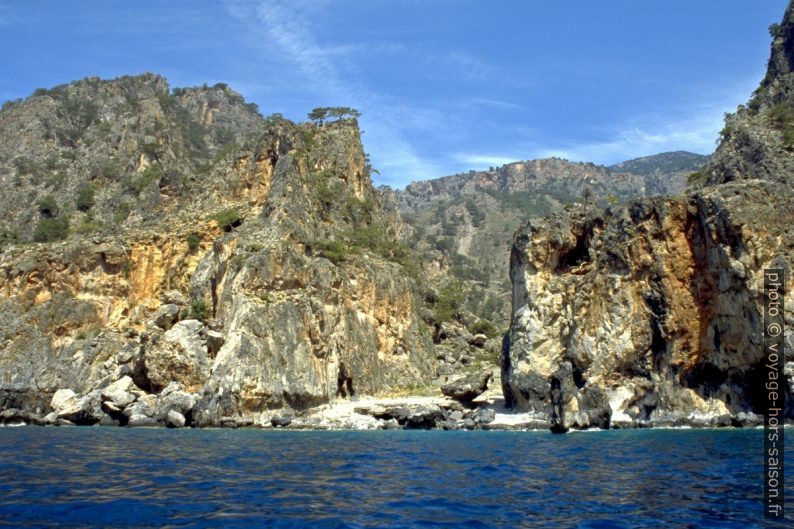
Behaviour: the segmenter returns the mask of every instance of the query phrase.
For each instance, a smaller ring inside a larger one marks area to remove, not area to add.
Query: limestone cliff
[[[18,410],[26,419],[91,423],[220,425],[230,422],[264,422],[279,409],[301,409],[357,393],[372,394],[425,383],[434,375],[431,337],[418,317],[417,288],[399,244],[392,244],[400,227],[382,209],[371,183],[356,121],[296,125],[278,116],[265,119],[225,86],[170,91],[163,78],[148,75],[111,81],[88,80],[61,87],[6,106],[0,114],[4,195],[0,215],[6,237],[0,251],[0,410]],[[24,118],[27,127],[13,127]]]
[[[709,157],[685,152],[672,152],[631,160],[608,167],[587,163],[579,163],[555,158],[517,162],[483,171],[474,171],[410,184],[402,191],[381,190],[383,194],[401,214],[405,222],[404,238],[420,255],[425,274],[436,282],[459,281],[466,292],[465,307],[469,326],[488,327],[503,332],[510,318],[509,256],[514,231],[526,218],[541,217],[570,208],[573,203],[585,201],[605,206],[641,197],[679,193],[685,188],[688,175],[705,165]]]
[[[586,208],[526,223],[516,235],[511,257],[512,305],[511,330],[502,354],[503,386],[506,399],[517,408],[533,411],[559,429],[615,426],[754,423],[762,411],[762,318],[763,268],[784,268],[789,274],[794,260],[794,198],[789,169],[794,161],[785,133],[794,123],[786,109],[794,100],[788,54],[794,35],[791,4],[780,27],[773,27],[774,39],[769,73],[749,105],[727,119],[722,141],[708,167],[689,181],[707,185],[678,197],[640,200],[605,209]],[[791,403],[794,295],[786,295],[788,396]],[[794,408],[788,407],[786,417],[794,418]]]

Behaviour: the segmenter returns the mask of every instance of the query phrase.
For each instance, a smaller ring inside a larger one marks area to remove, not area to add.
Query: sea
[[[585,431],[558,435],[544,432],[450,431],[302,431],[197,429],[130,429],[111,427],[0,427],[0,527],[132,527],[413,528],[741,528],[794,527],[794,505],[786,521],[763,521],[763,431],[758,429]],[[794,462],[794,450],[786,451],[787,461]],[[787,498],[794,501],[794,492],[788,487]]]

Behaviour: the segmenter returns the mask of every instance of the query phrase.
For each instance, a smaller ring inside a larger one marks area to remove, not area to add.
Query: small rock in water
[[[383,421],[380,425],[380,429],[387,430],[393,430],[400,429],[400,426],[398,422],[394,419],[391,419]]]
[[[174,410],[170,410],[167,414],[165,420],[166,426],[170,428],[181,428],[185,426],[186,421],[184,416],[180,413]]]
[[[289,426],[292,422],[292,418],[288,416],[273,416],[270,422],[273,427],[284,427]]]

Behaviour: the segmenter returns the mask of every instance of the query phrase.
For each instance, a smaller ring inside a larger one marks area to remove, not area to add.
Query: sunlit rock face
[[[725,421],[741,412],[759,411],[761,402],[763,268],[788,268],[792,261],[794,205],[789,193],[781,196],[777,182],[749,181],[707,189],[686,197],[638,201],[610,211],[587,210],[525,226],[517,237],[512,253],[513,313],[509,348],[503,359],[505,395],[514,406],[547,415],[565,428],[630,424],[682,424],[700,421]]]
[[[560,429],[613,426],[753,423],[764,407],[762,369],[763,269],[782,268],[790,274],[794,251],[794,196],[790,169],[794,161],[787,128],[794,127],[794,114],[785,114],[794,97],[788,42],[794,41],[794,9],[790,6],[780,27],[776,28],[769,73],[749,105],[727,119],[722,141],[706,170],[690,179],[693,187],[683,196],[639,200],[603,210],[586,207],[525,224],[516,235],[511,257],[512,315],[510,336],[502,355],[503,387],[507,401],[516,408],[535,411]],[[794,296],[785,294],[787,355],[791,355]],[[787,370],[794,373],[794,362],[787,356]],[[790,395],[793,387],[788,382],[783,389]]]
[[[62,388],[87,396],[128,376],[138,389],[133,403],[97,405],[89,417],[98,421],[183,424],[176,411],[187,424],[212,425],[254,417],[278,408],[304,408],[321,404],[341,394],[382,392],[427,383],[435,372],[428,328],[419,324],[416,283],[401,265],[369,247],[366,237],[357,245],[332,245],[361,233],[389,242],[400,231],[394,216],[385,214],[372,184],[355,119],[323,124],[294,124],[279,117],[265,119],[226,86],[169,91],[163,78],[148,75],[111,81],[91,79],[39,93],[0,111],[0,165],[5,189],[0,204],[0,409],[22,409],[42,416],[52,412],[52,396]],[[43,218],[68,219],[68,235],[37,243],[37,225]],[[175,389],[188,395],[178,407],[164,407]],[[91,188],[91,200],[80,202],[80,190]],[[55,205],[36,206],[50,194]],[[58,177],[59,192],[48,182]]]

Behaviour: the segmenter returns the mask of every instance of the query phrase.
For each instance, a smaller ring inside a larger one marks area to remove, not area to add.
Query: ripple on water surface
[[[539,527],[603,529],[649,527],[733,528],[794,527],[794,523],[763,524],[761,517],[762,430],[632,430],[556,436],[543,432],[450,432],[430,431],[320,432],[21,427],[0,429],[0,526],[118,527],[315,527],[319,528],[408,527]]]

